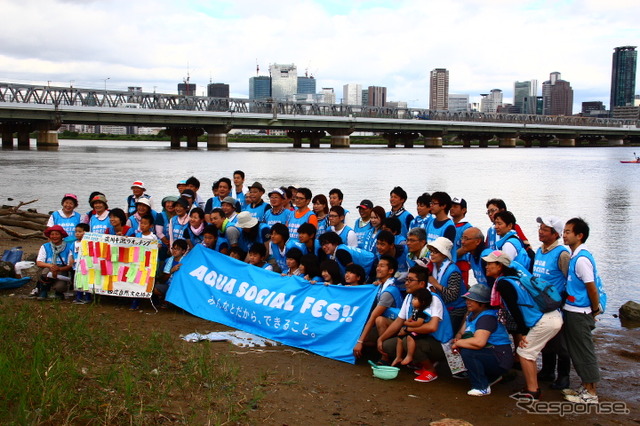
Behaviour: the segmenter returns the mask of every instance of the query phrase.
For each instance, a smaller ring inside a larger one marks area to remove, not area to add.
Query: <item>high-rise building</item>
[[[343,96],[342,103],[349,105],[362,105],[362,88],[361,84],[355,84],[352,83],[343,85]]]
[[[544,82],[542,87],[543,103],[543,115],[572,115],[573,105],[573,90],[571,87],[569,82],[561,79],[561,74],[558,72],[552,72],[550,75],[550,79]]]
[[[524,82],[516,81],[514,84],[514,101],[513,105],[517,108],[519,114],[536,114],[536,101],[535,101],[537,93],[537,80],[532,80],[530,81],[522,81]]]
[[[481,103],[480,108],[481,112],[488,113],[493,113],[497,112],[498,106],[501,106],[503,102],[503,95],[502,90],[498,89],[492,89],[489,94],[481,94]]]
[[[207,97],[225,98],[229,98],[230,92],[228,84],[222,83],[209,83],[207,86]]]
[[[322,88],[321,90],[321,94],[322,94],[324,99],[323,102],[327,104],[335,104],[336,100],[335,93],[333,88]]]
[[[297,94],[312,95],[316,94],[316,79],[312,76],[308,76],[297,76]]]
[[[256,100],[261,100],[271,98],[271,78],[267,76],[257,76],[249,78],[249,99]]]
[[[637,55],[636,46],[624,46],[614,48],[612,64],[612,75],[611,86],[610,107],[611,111],[618,106],[633,106],[635,93]]]
[[[298,81],[297,72],[297,67],[293,64],[271,64],[269,68],[271,79],[271,95],[276,100],[283,100],[297,93],[297,85]]]
[[[437,68],[432,70],[430,76],[430,93],[429,110],[448,110],[449,78],[449,71],[443,68]]]
[[[385,106],[387,102],[387,87],[372,86],[368,86],[368,100],[367,105],[372,106]],[[364,98],[363,101],[364,104]]]
[[[362,105],[369,105],[369,90],[367,89],[363,89],[362,92],[362,98],[361,96],[362,101]]]
[[[196,84],[189,83],[183,82],[185,83],[180,83],[177,85],[178,93],[179,95],[192,96],[196,95]]]
[[[466,112],[470,111],[469,96],[468,94],[448,94],[448,110],[451,112]]]

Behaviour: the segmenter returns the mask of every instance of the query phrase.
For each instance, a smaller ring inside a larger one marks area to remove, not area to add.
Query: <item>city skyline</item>
[[[634,19],[640,12],[638,1],[591,2],[565,1],[550,3],[535,1],[520,2],[463,0],[439,4],[437,11],[430,2],[336,1],[285,1],[274,4],[256,1],[220,2],[185,1],[178,4],[167,0],[127,2],[119,0],[104,2],[53,1],[31,2],[5,0],[2,7],[7,16],[25,17],[30,25],[24,25],[23,19],[8,20],[0,29],[3,43],[0,47],[0,81],[33,84],[52,84],[125,90],[129,86],[140,86],[147,92],[176,93],[176,85],[189,74],[191,83],[197,84],[197,95],[206,94],[206,85],[211,81],[229,84],[231,97],[249,97],[248,79],[256,75],[256,65],[265,76],[271,63],[295,63],[301,76],[306,70],[318,80],[318,87],[334,88],[339,103],[343,85],[350,83],[387,88],[387,101],[406,101],[410,107],[428,107],[430,70],[442,67],[450,72],[449,93],[470,94],[470,102],[479,102],[481,94],[500,88],[505,102],[513,103],[514,82],[536,79],[543,82],[551,72],[559,71],[574,89],[573,112],[580,111],[581,101],[601,101],[609,108],[611,83],[611,55],[617,46],[639,45],[640,33]],[[488,21],[497,24],[491,36],[478,37]]]

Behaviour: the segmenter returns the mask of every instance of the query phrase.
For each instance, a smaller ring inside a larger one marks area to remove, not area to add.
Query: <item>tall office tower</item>
[[[349,105],[362,105],[362,88],[361,84],[355,84],[352,83],[343,85],[343,96],[342,103]]]
[[[572,115],[573,103],[573,91],[569,82],[561,79],[561,74],[558,72],[552,72],[550,75],[550,79],[544,82],[542,87],[543,103],[543,115]]]
[[[532,80],[530,81],[525,81],[521,82],[517,81],[514,84],[514,106],[518,109],[518,113],[525,114],[536,114],[536,106],[537,84],[537,80]]]
[[[329,104],[335,104],[336,100],[335,93],[333,88],[322,88],[321,91],[322,96],[323,95],[324,99],[324,103]]]
[[[297,94],[308,95],[312,95],[316,93],[316,79],[312,76],[303,76],[297,76]]]
[[[271,98],[271,78],[267,76],[257,76],[249,78],[249,99],[256,100],[261,100]]]
[[[271,79],[271,95],[276,100],[284,100],[297,93],[297,85],[298,81],[297,72],[297,67],[293,64],[271,64],[269,68]]]
[[[448,94],[448,110],[451,112],[466,112],[470,111],[469,96],[468,94]]]
[[[385,106],[387,102],[387,87],[372,86],[368,86],[368,101],[367,105],[372,106]],[[363,101],[364,104],[364,98]]]
[[[229,98],[230,91],[229,89],[229,85],[224,83],[209,83],[207,86],[207,97],[225,98]]]
[[[489,94],[481,94],[481,112],[492,113],[497,112],[497,108],[502,105],[503,101],[503,95],[502,90],[498,89],[492,89]]]
[[[434,110],[448,110],[449,78],[449,71],[443,68],[436,68],[430,72],[430,92],[429,109]]]
[[[634,102],[635,90],[636,73],[637,55],[636,46],[625,46],[614,48],[612,67],[611,94],[610,101],[610,109],[612,112],[615,106],[633,106]]]
[[[188,83],[179,83],[177,86],[178,91],[178,95],[195,96],[196,94],[196,84]]]
[[[362,92],[362,98],[361,96],[362,101],[362,105],[369,105],[369,90],[367,89],[363,89]]]

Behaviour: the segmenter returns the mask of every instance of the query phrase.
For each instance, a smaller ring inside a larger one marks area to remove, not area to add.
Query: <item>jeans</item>
[[[474,349],[460,348],[460,354],[468,371],[470,381],[473,389],[487,389],[490,383],[506,372],[506,369],[500,367],[498,359],[493,348],[486,348],[475,350]]]

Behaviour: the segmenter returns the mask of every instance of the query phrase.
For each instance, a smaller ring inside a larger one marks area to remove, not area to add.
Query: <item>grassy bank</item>
[[[136,329],[135,323],[130,326],[114,323],[95,306],[76,306],[54,302],[44,302],[2,297],[0,301],[0,328],[3,332],[3,342],[0,348],[0,424],[149,424],[153,423],[214,424],[243,422],[247,412],[262,398],[261,381],[266,377],[254,371],[252,381],[239,380],[239,368],[226,356],[216,356],[208,343],[188,344],[166,332],[158,331],[146,333]]]

